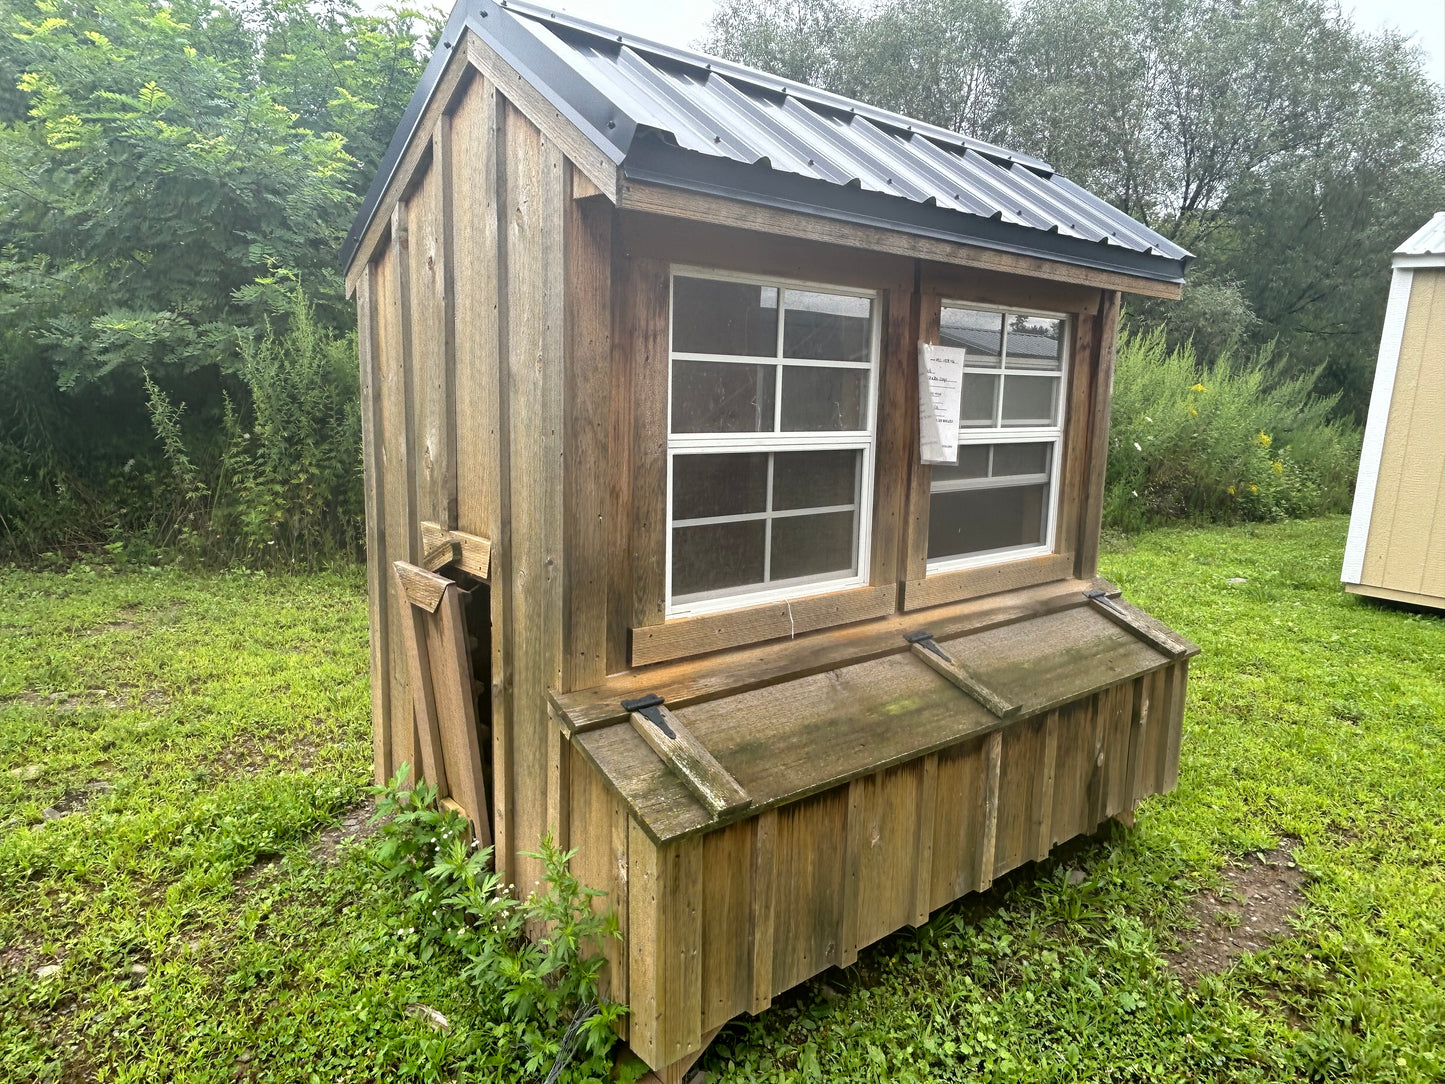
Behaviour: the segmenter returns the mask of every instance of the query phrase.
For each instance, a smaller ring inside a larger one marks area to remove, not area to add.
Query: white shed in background
[[[1438,213],[1394,252],[1392,280],[1364,440],[1342,574],[1346,591],[1417,605],[1445,609],[1445,212]]]

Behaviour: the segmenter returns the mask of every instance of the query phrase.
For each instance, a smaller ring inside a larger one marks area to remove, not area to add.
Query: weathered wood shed
[[[606,891],[625,936],[608,950],[610,994],[630,1005],[625,1039],[665,1079],[677,1078],[721,1025],[903,926],[1174,786],[1190,644],[1125,602],[1096,572],[1114,347],[1122,292],[1177,297],[1188,254],[1031,158],[771,76],[518,4],[465,0],[455,11],[345,247],[344,268],[358,307],[363,394],[377,778],[410,763],[464,810],[521,892],[540,876],[530,851],[547,830],[572,849],[581,879]],[[924,355],[956,364],[952,396],[919,399]],[[920,452],[924,415],[957,450],[931,467]]]
[[[1342,574],[1347,592],[1445,610],[1445,212],[1439,212],[1395,251],[1391,285],[1365,433]]]

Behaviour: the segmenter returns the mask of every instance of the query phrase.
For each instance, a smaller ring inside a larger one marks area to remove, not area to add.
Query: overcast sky
[[[552,7],[651,39],[680,46],[691,46],[704,35],[706,24],[716,6],[716,0],[552,0]],[[1445,83],[1445,0],[1366,0],[1356,3],[1345,0],[1343,6],[1352,13],[1358,25],[1370,30],[1393,26],[1411,35],[1428,53],[1428,71],[1435,80]],[[370,8],[380,7],[391,0],[362,0],[363,6]],[[441,7],[449,7],[449,0],[437,0]]]

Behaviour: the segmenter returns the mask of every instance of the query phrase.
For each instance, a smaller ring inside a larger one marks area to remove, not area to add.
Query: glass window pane
[[[673,456],[673,521],[763,512],[766,507],[768,454],[763,452],[732,454],[677,454]]]
[[[778,510],[848,505],[855,503],[857,486],[856,477],[861,453],[855,450],[780,452],[775,454],[772,508]]]
[[[777,351],[778,290],[774,287],[676,276],[673,282],[672,338],[674,351],[774,357]]]
[[[1043,544],[1046,531],[1048,484],[939,492],[931,495],[928,546],[929,559],[960,556],[1010,547]]]
[[[829,574],[845,575],[854,572],[854,511],[820,515],[777,518],[773,520],[770,578],[773,582],[801,577]]]
[[[964,347],[966,351],[966,364],[998,367],[1002,349],[1003,314],[946,306],[941,310],[940,329],[940,345]]]
[[[992,476],[997,477],[1019,475],[1033,475],[1048,473],[1050,461],[1051,442],[1020,444],[999,444],[994,446]]]
[[[1056,402],[1060,379],[1056,377],[1010,375],[1005,378],[1002,408],[1002,425],[1007,426],[1040,425],[1056,425]]]
[[[999,377],[974,373],[965,373],[962,388],[961,425],[965,427],[990,427],[996,425],[996,401]]]
[[[870,358],[871,299],[861,297],[790,289],[785,291],[784,356],[789,358],[865,362]]]
[[[956,466],[933,466],[931,475],[933,482],[964,479],[976,479],[988,477],[989,471],[990,445],[960,445]]]
[[[867,428],[865,420],[868,390],[868,371],[860,369],[824,368],[801,366],[784,366],[783,378],[782,430],[790,432],[855,431]]]
[[[1063,324],[1061,320],[1030,316],[1016,315],[1010,317],[1006,348],[1008,368],[1036,368],[1060,371],[1062,364],[1062,332]]]
[[[678,360],[673,362],[671,433],[771,432],[775,427],[776,366]]]
[[[673,528],[672,593],[675,598],[705,592],[761,584],[764,574],[765,520]]]

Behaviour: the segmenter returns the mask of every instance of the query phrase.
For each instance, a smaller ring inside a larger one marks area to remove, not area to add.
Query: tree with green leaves
[[[1204,355],[1256,349],[1274,340],[1281,378],[1319,371],[1322,392],[1337,393],[1344,413],[1363,416],[1387,287],[1390,251],[1445,202],[1445,92],[1426,77],[1419,50],[1397,33],[1363,34],[1328,0],[1037,0],[1015,8],[1000,0],[909,0],[860,8],[819,0],[793,0],[781,6],[750,0],[723,0],[706,44],[711,51],[1044,157],[1061,172],[1198,254],[1183,303],[1136,306],[1134,319],[1164,326],[1175,343],[1191,338]]]
[[[424,54],[419,36],[436,25],[407,10],[365,16],[350,0],[219,3],[212,0],[0,0],[0,70],[14,74],[0,101],[0,544],[31,534],[47,545],[138,529],[159,499],[147,473],[160,451],[151,430],[141,372],[169,394],[190,404],[190,424],[200,432],[218,433],[225,391],[245,413],[249,393],[241,374],[248,343],[264,333],[267,316],[284,325],[296,286],[304,286],[323,332],[344,334],[353,320],[336,266],[340,241],[419,77]]]

